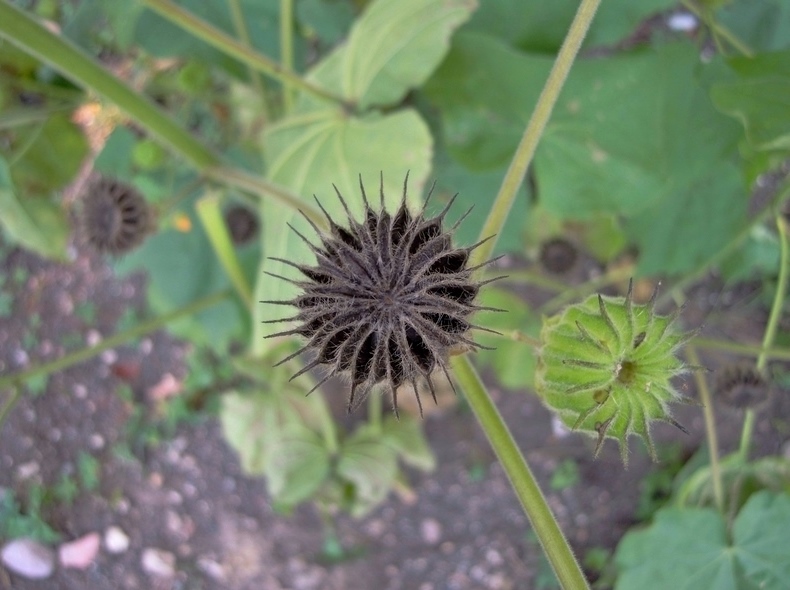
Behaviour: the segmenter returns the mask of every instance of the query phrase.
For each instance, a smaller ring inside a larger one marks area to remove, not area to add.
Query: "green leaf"
[[[17,193],[6,161],[0,155],[0,222],[11,239],[43,256],[61,259],[65,257],[65,248],[69,232],[68,225],[62,210],[54,203],[42,197],[21,200],[17,198]]]
[[[790,4],[785,0],[739,0],[722,9],[716,13],[716,20],[728,29],[754,51],[769,51],[788,48],[790,44]]]
[[[337,465],[337,475],[354,485],[354,504],[350,513],[355,516],[362,516],[379,503],[384,500],[389,492],[397,474],[397,457],[395,449],[371,431],[363,427],[358,430],[343,443]]]
[[[267,447],[264,470],[267,480],[267,487],[272,497],[278,504],[290,507],[310,498],[320,487],[330,474],[330,457],[319,435],[303,425],[293,422],[282,429],[280,437]]]
[[[535,155],[534,167],[539,199],[545,208],[563,219],[583,219],[599,213],[635,215],[670,195],[687,191],[711,173],[727,166],[736,149],[738,127],[714,110],[704,89],[695,80],[699,66],[696,49],[686,44],[672,44],[651,52],[576,62]],[[450,55],[424,88],[441,113],[449,151],[465,165],[480,169],[503,165],[514,151],[551,65],[548,58],[520,53],[485,35],[469,33],[456,35]]]
[[[482,363],[491,367],[502,385],[510,389],[532,389],[537,357],[528,343],[510,338],[514,330],[537,338],[541,328],[541,321],[531,311],[523,299],[503,289],[490,287],[482,290],[479,300],[480,305],[509,310],[505,313],[488,311],[480,312],[475,318],[475,323],[502,332],[504,338],[482,332],[476,333],[475,340],[484,346],[495,347],[495,350],[479,350],[477,357]]]
[[[54,114],[40,126],[32,126],[25,129],[25,133],[20,135],[11,147],[13,153],[12,176],[17,187],[26,195],[48,195],[52,192],[62,188],[74,178],[88,152],[87,140],[77,126],[71,121],[68,113],[59,112]]]
[[[670,588],[678,590],[779,590],[785,588],[790,575],[790,562],[787,558],[787,531],[790,526],[790,495],[765,492],[754,494],[735,519],[732,529],[732,540],[728,539],[726,524],[719,513],[712,509],[689,509],[669,508],[658,511],[652,525],[646,529],[628,532],[618,546],[615,559],[621,572],[615,590],[656,590]]]
[[[716,107],[739,120],[746,130],[747,139],[754,149],[765,150],[790,150],[790,51],[759,55],[750,60],[738,59],[732,66],[742,74],[738,80],[724,82],[714,85],[711,90],[711,96]]]
[[[287,390],[283,384],[288,380],[281,375],[282,371],[272,370],[276,377],[261,390],[253,393],[228,392],[223,396],[220,417],[223,432],[228,442],[239,455],[242,467],[248,473],[254,475],[268,474],[268,462],[272,456],[272,450],[295,432],[300,436],[299,428],[305,428],[317,433],[325,422],[330,419],[324,400],[319,394],[305,397],[303,391]],[[260,361],[271,367],[272,360],[267,358]]]
[[[422,84],[438,65],[448,50],[450,35],[462,23],[468,19],[476,4],[475,0],[446,0],[440,3],[433,0],[374,0],[357,20],[353,26],[346,45],[339,50],[342,54],[340,78],[334,81],[333,88],[339,88],[343,96],[365,109],[375,105],[395,104],[401,100],[409,90]]]
[[[550,2],[526,2],[522,0],[485,0],[463,30],[482,32],[498,38],[515,47],[527,51],[554,53],[559,49],[579,4],[578,0],[554,0]],[[585,39],[585,47],[615,44],[633,32],[639,24],[651,15],[673,7],[676,3],[672,0],[644,0],[636,3],[631,0],[608,0],[602,3]]]
[[[699,267],[721,250],[742,227],[747,216],[747,202],[741,172],[734,164],[721,163],[707,174],[686,187],[680,187],[660,202],[641,213],[625,221],[624,226],[627,233],[639,249],[639,261],[636,272],[641,276],[665,273],[679,273]]]
[[[421,423],[405,415],[400,419],[389,417],[385,419],[382,425],[382,432],[383,440],[397,451],[398,455],[406,464],[424,471],[433,471],[436,466],[436,459],[425,437]]]

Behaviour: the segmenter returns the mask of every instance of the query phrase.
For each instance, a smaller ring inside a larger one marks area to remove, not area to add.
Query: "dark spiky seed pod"
[[[148,234],[152,224],[153,215],[150,207],[140,192],[132,186],[115,179],[103,177],[91,183],[81,200],[79,217],[81,229],[87,240],[97,251],[114,255],[124,254],[138,247],[144,240]]]
[[[484,348],[466,336],[470,329],[488,330],[470,323],[470,317],[476,310],[489,309],[474,303],[480,287],[488,281],[476,281],[472,273],[479,267],[466,267],[470,253],[483,242],[464,248],[453,247],[451,236],[464,217],[446,231],[442,223],[455,196],[439,215],[426,220],[424,206],[418,214],[411,213],[406,204],[407,174],[400,206],[393,216],[384,207],[383,180],[380,192],[381,207],[377,210],[371,208],[360,176],[360,188],[365,210],[361,223],[353,218],[341,193],[334,188],[348,218],[345,228],[334,221],[316,199],[328,222],[329,232],[323,232],[307,217],[322,242],[318,247],[292,227],[316,255],[316,265],[312,266],[276,259],[299,270],[306,280],[285,279],[300,287],[301,293],[292,300],[261,302],[291,305],[298,310],[295,316],[270,322],[296,321],[299,326],[270,336],[300,335],[308,340],[299,351],[281,360],[279,365],[305,351],[313,352],[315,357],[291,378],[319,366],[328,368],[327,374],[313,389],[335,374],[347,375],[351,382],[348,403],[348,412],[356,408],[376,384],[386,382],[391,392],[394,411],[398,413],[397,390],[404,382],[412,385],[422,414],[416,379],[424,377],[436,402],[431,373],[438,368],[448,377],[447,359],[453,350]]]
[[[750,409],[756,410],[761,408],[769,402],[771,393],[770,383],[764,378],[753,364],[738,363],[726,366],[718,372],[715,381],[715,391],[718,399],[729,407],[739,410]]]
[[[572,268],[576,261],[577,257],[577,249],[571,242],[563,238],[555,237],[546,241],[541,245],[539,258],[542,265],[547,271],[557,274],[561,274],[566,272]]]

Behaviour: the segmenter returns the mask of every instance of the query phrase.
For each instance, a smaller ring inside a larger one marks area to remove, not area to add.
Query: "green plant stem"
[[[694,376],[703,407],[707,441],[709,452],[711,474],[713,483],[714,497],[717,509],[723,513],[724,507],[724,493],[720,465],[718,439],[713,404],[713,399],[710,393],[704,373],[700,371],[695,371]],[[701,366],[701,362],[694,346],[688,344],[685,354],[691,365]]]
[[[289,69],[285,68],[270,58],[251,49],[215,27],[182,8],[170,0],[142,0],[143,4],[171,22],[188,32],[230,56],[235,58],[256,70],[277,80],[289,87],[299,89],[320,98],[331,101],[350,109],[351,105],[338,96],[308,81]]]
[[[767,359],[790,361],[790,350],[782,348],[770,348],[764,349],[759,345],[752,345],[739,343],[726,340],[722,340],[699,337],[694,337],[694,345],[698,348],[704,348],[718,350],[746,356],[760,357],[763,353]]]
[[[468,401],[507,475],[525,511],[563,590],[585,589],[589,587],[568,543],[557,523],[531,471],[514,440],[510,432],[472,365],[467,355],[460,355],[452,358],[452,367],[455,375],[465,394]]]
[[[280,54],[282,67],[286,70],[293,71],[294,67],[293,36],[293,0],[280,0]],[[291,87],[285,86],[283,97],[286,112],[290,112],[293,106],[295,97]]]
[[[368,423],[374,428],[376,432],[381,432],[382,418],[382,394],[377,392],[372,392],[368,397],[367,403],[368,405]]]
[[[12,386],[18,388],[3,408],[0,418],[0,428],[7,415],[20,397],[20,385],[31,378],[48,375],[54,372],[62,370],[91,358],[104,351],[112,348],[156,330],[173,321],[186,316],[193,315],[226,299],[231,295],[231,290],[224,290],[205,297],[174,311],[164,315],[141,323],[133,328],[112,336],[95,345],[72,352],[60,358],[44,364],[32,367],[24,371],[9,375],[0,378],[0,392]]]
[[[776,215],[776,222],[780,238],[780,262],[779,273],[775,295],[764,335],[761,352],[756,363],[756,367],[759,372],[764,372],[767,364],[768,357],[766,351],[773,345],[785,301],[790,273],[790,248],[788,244],[788,233],[786,223],[782,215]],[[755,415],[753,409],[748,409],[745,414],[740,443],[738,452],[742,460],[746,461],[749,455],[754,427]]]
[[[301,210],[320,226],[325,227],[326,221],[317,209],[284,188],[242,170],[224,165],[216,154],[183,129],[156,105],[110,73],[70,41],[49,31],[24,12],[11,5],[5,0],[0,0],[0,35],[47,63],[80,86],[91,89],[106,99],[112,102],[166,146],[181,156],[210,179],[236,187],[262,197],[270,197],[295,210]]]
[[[252,47],[249,35],[245,22],[240,0],[228,0],[228,4],[230,9],[235,32],[242,44],[248,48]],[[248,64],[247,66],[249,79],[256,93],[260,98],[264,111],[268,114],[268,107],[264,85],[257,71]]]
[[[734,48],[743,55],[750,58],[754,56],[754,52],[736,36],[724,26],[717,22],[709,10],[702,10],[695,5],[691,0],[681,0],[681,4],[706,24],[714,34],[714,41],[722,54],[717,35],[724,39]]]
[[[540,138],[549,119],[568,74],[600,3],[601,0],[582,0],[536,105],[514,156],[505,175],[498,194],[480,233],[481,239],[500,234],[513,204],[519,187],[523,182],[528,168],[532,160]],[[491,258],[496,242],[495,238],[483,244],[472,253],[470,266],[474,266],[482,263]]]

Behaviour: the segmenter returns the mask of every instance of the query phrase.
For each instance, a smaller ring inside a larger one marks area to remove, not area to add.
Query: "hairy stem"
[[[709,453],[711,473],[713,484],[714,497],[717,509],[723,513],[724,507],[724,495],[720,465],[718,440],[713,405],[713,399],[710,393],[704,373],[700,371],[694,371],[694,377],[703,407],[706,434]],[[701,362],[695,348],[688,344],[685,353],[690,365],[700,366]]]
[[[285,68],[270,58],[253,50],[222,31],[185,10],[170,0],[142,0],[145,5],[163,17],[202,40],[230,56],[235,58],[256,70],[279,81],[288,87],[298,89],[309,93],[317,97],[351,108],[342,98],[308,81],[289,69]]]
[[[467,355],[460,355],[452,358],[452,366],[456,377],[464,392],[469,403],[504,469],[519,500],[563,589],[585,589],[589,587],[569,545],[557,523],[529,467],[501,416],[472,365]]]
[[[578,10],[562,45],[517,149],[504,178],[498,194],[480,233],[481,239],[499,235],[511,209],[519,187],[522,183],[532,160],[540,138],[550,117],[561,90],[601,0],[582,0]],[[471,267],[480,264],[491,258],[496,242],[496,237],[482,245],[472,253]]]
[[[790,273],[790,248],[788,244],[788,233],[786,223],[782,215],[776,215],[776,222],[780,238],[780,263],[778,280],[775,295],[764,335],[761,352],[756,364],[758,372],[764,373],[768,358],[767,351],[773,344],[785,301]],[[739,449],[739,454],[743,461],[747,460],[750,450],[755,418],[755,412],[750,407],[745,414]]]
[[[91,358],[104,351],[110,349],[154,331],[175,320],[187,316],[194,315],[228,298],[231,294],[231,290],[224,290],[200,299],[179,309],[164,315],[141,323],[133,328],[112,336],[95,345],[72,352],[60,358],[44,364],[32,367],[26,370],[0,378],[0,392],[15,385],[18,389],[11,397],[4,407],[0,416],[0,426],[20,397],[21,384],[30,379],[60,371]]]

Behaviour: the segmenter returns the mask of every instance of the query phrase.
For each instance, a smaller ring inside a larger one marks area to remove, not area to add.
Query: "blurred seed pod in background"
[[[566,239],[560,237],[556,237],[547,240],[541,244],[539,257],[542,267],[549,272],[556,274],[562,274],[570,270],[574,265],[578,256],[578,252],[576,246]]]
[[[102,177],[89,183],[79,203],[78,218],[79,229],[89,244],[98,252],[118,256],[132,251],[144,241],[153,226],[153,211],[143,195],[133,186],[112,178]]]
[[[291,378],[319,366],[327,367],[327,373],[314,389],[335,374],[350,376],[349,412],[358,406],[376,384],[383,382],[389,386],[394,410],[398,412],[397,390],[404,382],[412,385],[422,415],[417,379],[425,378],[435,403],[436,397],[430,373],[439,369],[449,378],[447,366],[449,356],[457,351],[484,348],[466,336],[471,329],[492,331],[469,323],[470,316],[476,311],[485,308],[474,303],[480,287],[489,281],[477,281],[473,276],[474,267],[467,267],[470,253],[483,242],[465,248],[453,246],[451,236],[462,219],[448,229],[443,228],[443,221],[453,201],[436,217],[425,218],[425,208],[415,215],[406,206],[406,177],[401,205],[393,215],[385,210],[383,188],[380,207],[373,209],[359,180],[365,207],[364,219],[360,222],[353,218],[340,192],[335,189],[349,219],[343,228],[324,211],[330,230],[324,233],[308,219],[321,241],[317,246],[296,231],[317,257],[315,266],[284,260],[280,261],[298,269],[307,280],[289,280],[302,291],[294,300],[261,302],[295,306],[297,315],[269,322],[297,322],[298,326],[271,336],[299,335],[308,340],[302,348],[279,363],[285,362],[305,351],[314,353],[314,358]]]
[[[764,378],[753,364],[747,363],[735,363],[723,367],[717,370],[714,383],[714,388],[716,399],[728,407],[738,410],[743,410],[747,409],[758,410],[764,407],[769,403],[772,392],[771,384]]]
[[[249,208],[239,205],[234,205],[227,210],[224,216],[226,225],[234,244],[240,246],[249,243],[258,236],[259,228],[259,222],[257,216]]]

